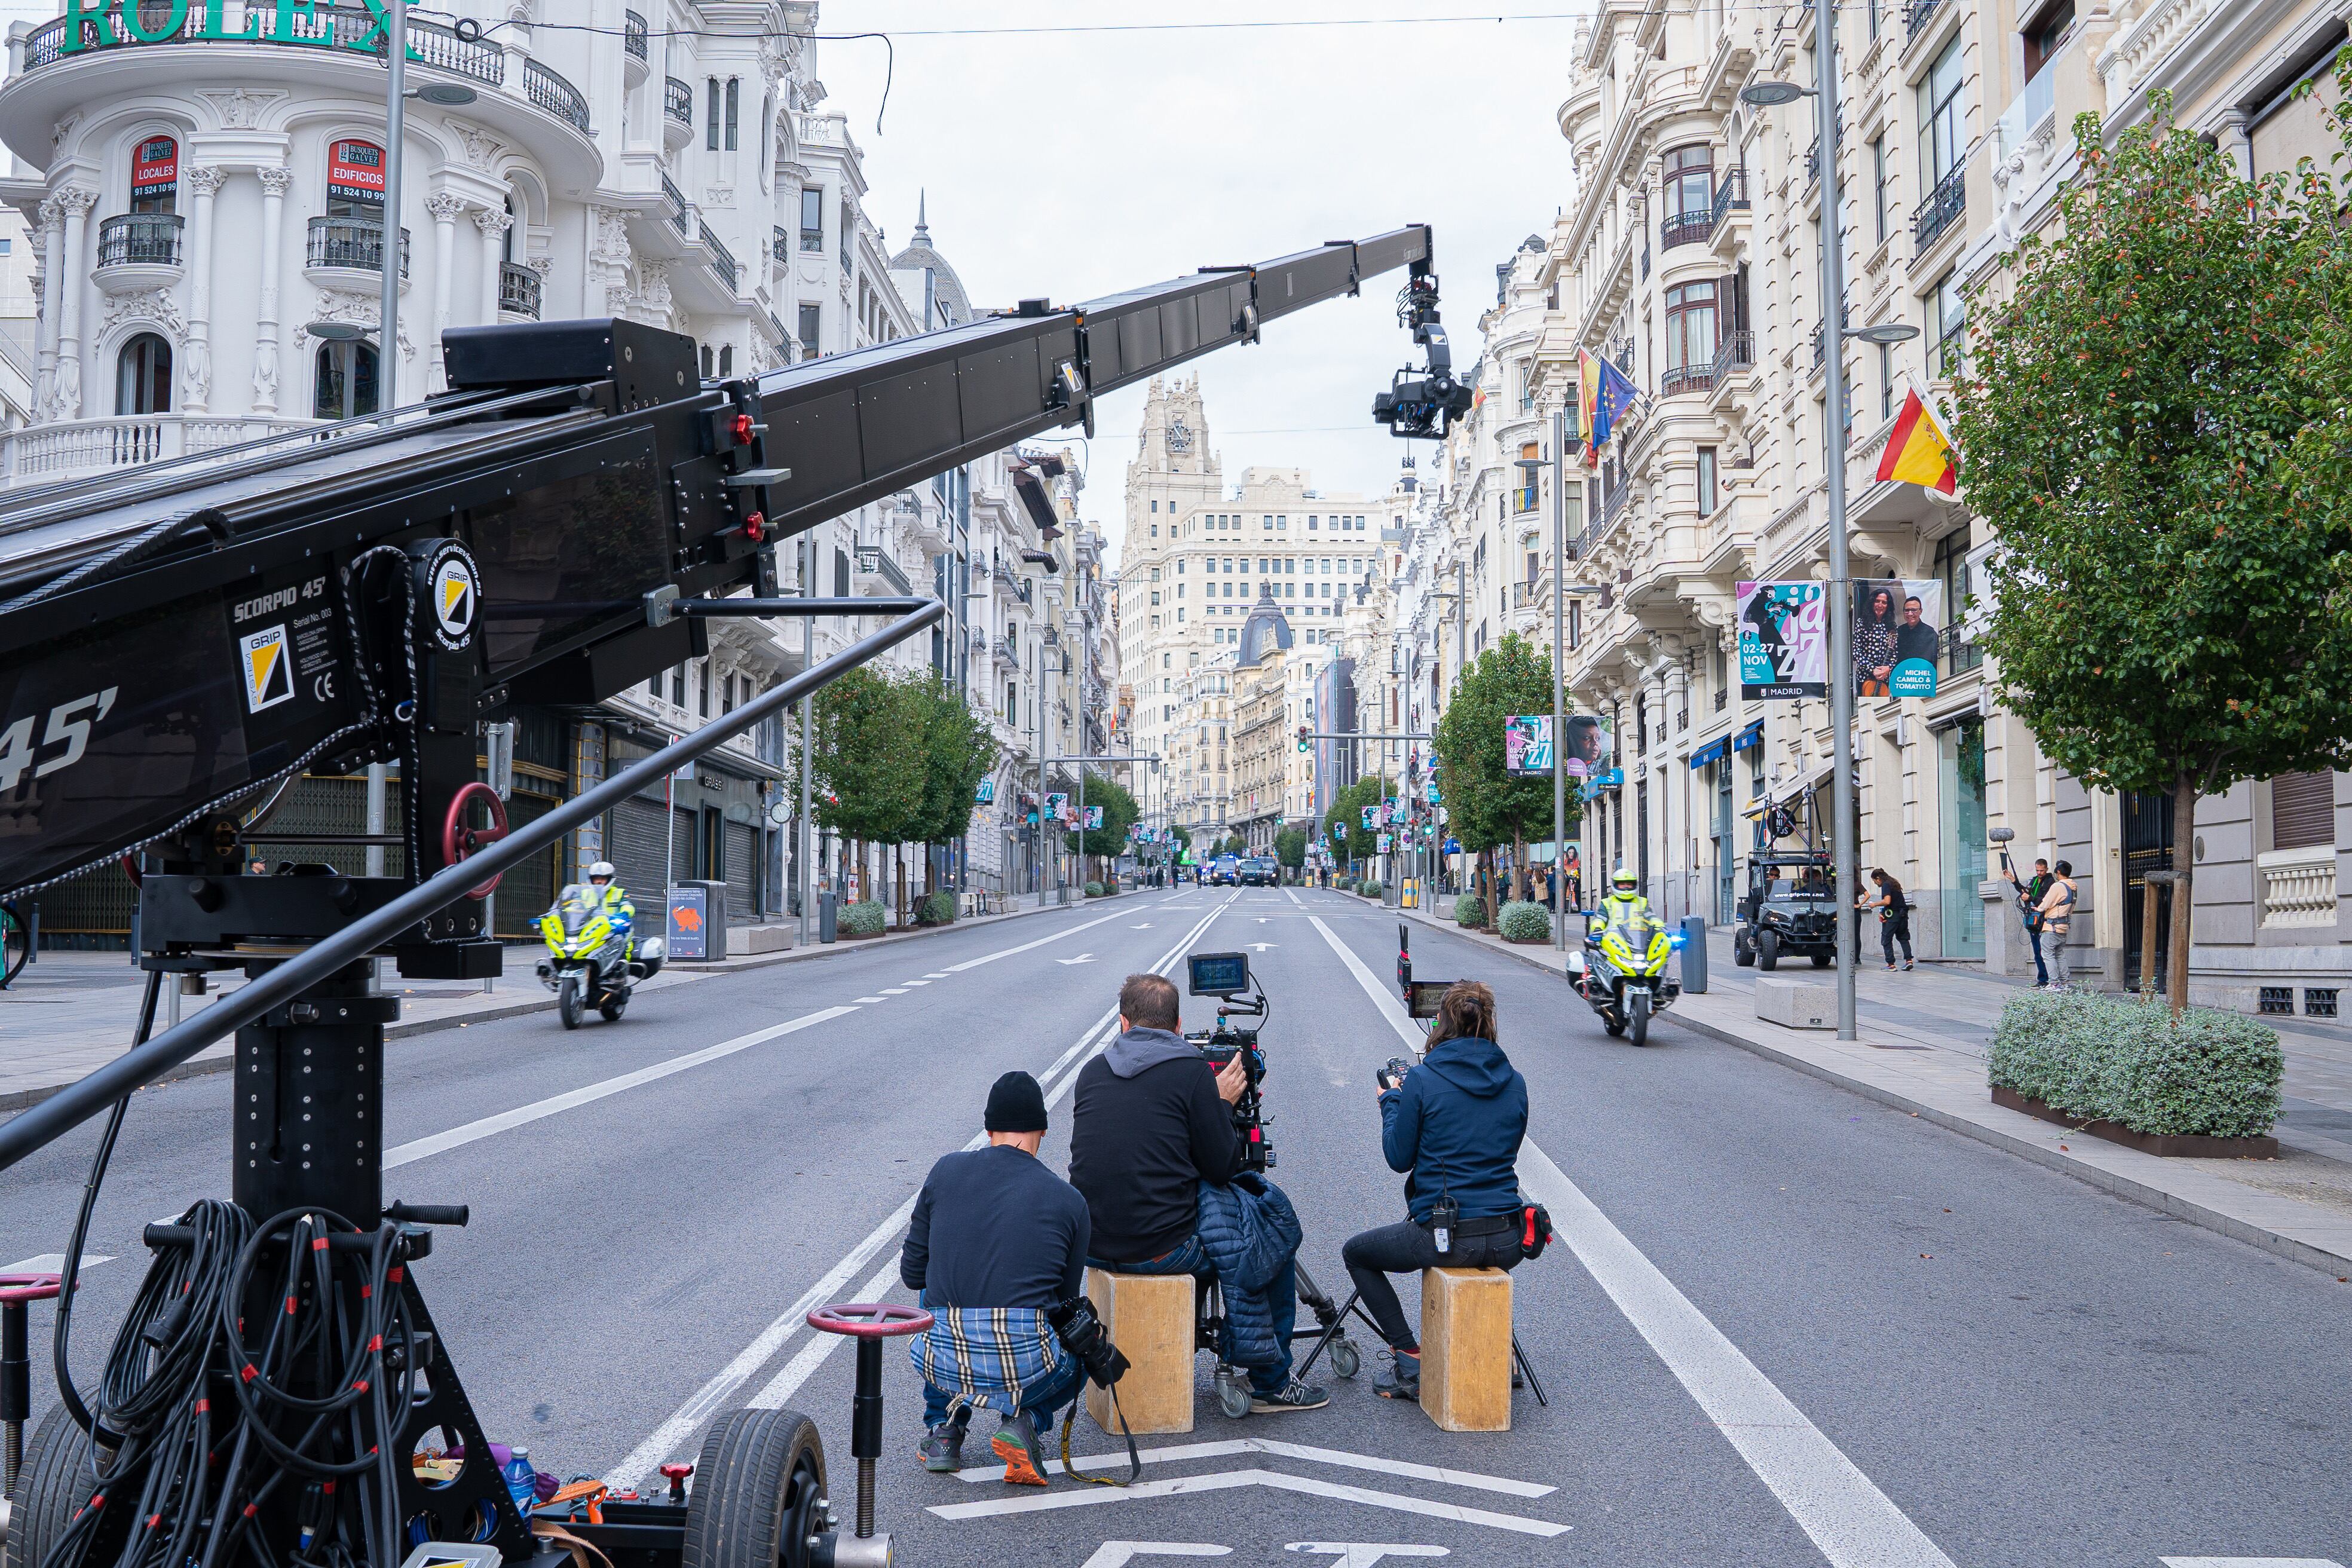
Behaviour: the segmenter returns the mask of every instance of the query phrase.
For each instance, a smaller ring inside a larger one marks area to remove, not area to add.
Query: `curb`
[[[1047,905],[911,931],[887,933],[850,945],[818,944],[720,964],[672,966],[672,972],[703,977],[745,973],[790,963],[812,961],[844,952],[861,952],[916,941],[940,931],[992,924],[1066,908],[1059,905]],[[551,996],[499,1005],[465,1014],[393,1024],[384,1029],[386,1042],[440,1032],[479,1022],[493,1022],[554,1009],[556,1001]],[[180,1064],[141,1085],[141,1089],[232,1070],[235,1064],[233,1049],[211,1056],[218,1046],[206,1047],[206,1054]],[[47,1100],[78,1079],[0,1094],[0,1113],[19,1111]],[[1113,900],[1105,899],[1074,900],[1069,910]]]
[[[2352,1268],[2352,1256],[2333,1252],[2207,1206],[2128,1175],[2079,1161],[2033,1141],[1832,1068],[1717,1025],[1685,1016],[1668,1016],[1664,1020],[1702,1037],[1748,1051],[1769,1061],[1928,1121],[2106,1192],[2338,1278]],[[1499,952],[1557,979],[1561,974],[1538,958],[1496,944]],[[1414,911],[1399,911],[1402,917],[1442,931],[1439,923]]]

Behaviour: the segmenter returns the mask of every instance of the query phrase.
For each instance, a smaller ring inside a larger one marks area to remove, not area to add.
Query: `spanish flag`
[[[1917,389],[1908,390],[1876,471],[1876,479],[1911,482],[1951,495],[1957,491],[1957,471],[1952,460],[1953,447],[1927,408]]]
[[[1579,423],[1586,447],[1587,466],[1598,467],[1599,448],[1604,437],[1597,429],[1601,380],[1599,359],[1581,348],[1579,352],[1578,388]]]

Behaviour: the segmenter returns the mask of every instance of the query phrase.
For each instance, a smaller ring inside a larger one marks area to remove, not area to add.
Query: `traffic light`
[[[1310,729],[1307,725],[1303,724],[1297,727],[1297,750],[1302,753],[1308,752]]]

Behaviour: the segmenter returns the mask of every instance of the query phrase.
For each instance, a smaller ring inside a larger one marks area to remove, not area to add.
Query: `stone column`
[[[39,312],[37,338],[37,378],[34,405],[36,419],[54,418],[62,279],[64,273],[62,252],[62,208],[53,197],[39,204],[42,268],[37,291]]]
[[[100,196],[98,191],[86,187],[66,187],[56,197],[65,217],[58,287],[61,293],[57,390],[57,417],[72,421],[83,417],[81,310],[85,289],[79,281],[89,265],[86,255],[87,216]]]
[[[253,378],[253,409],[257,414],[275,414],[278,409],[280,281],[284,223],[284,199],[293,179],[292,172],[283,166],[258,170],[264,195],[259,298]],[[387,258],[394,253],[387,246]]]
[[[447,326],[454,257],[455,221],[469,204],[457,195],[446,191],[433,194],[425,205],[436,226],[436,263],[433,288],[433,330],[428,359],[428,386],[435,391],[442,390],[442,334]]]
[[[187,311],[188,335],[181,363],[181,405],[184,412],[194,415],[208,412],[211,374],[209,357],[209,313],[212,259],[214,199],[227,175],[220,167],[202,166],[189,170],[188,182],[192,203],[189,223],[187,268],[189,286]]]
[[[484,207],[474,213],[474,221],[483,237],[484,254],[482,296],[480,321],[486,324],[495,324],[499,319],[502,276],[503,237],[514,222],[512,216],[499,208]]]

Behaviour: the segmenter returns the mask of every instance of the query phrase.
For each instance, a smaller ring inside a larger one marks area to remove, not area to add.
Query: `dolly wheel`
[[[9,1511],[5,1547],[0,1549],[0,1563],[6,1568],[37,1568],[97,1488],[91,1474],[89,1440],[61,1405],[52,1408],[36,1428],[26,1447],[21,1468],[8,1497]],[[110,1560],[119,1550],[120,1531],[102,1526],[95,1561]],[[117,1524],[129,1511],[118,1510]]]
[[[680,1568],[806,1568],[812,1559],[811,1541],[832,1527],[824,1516],[825,1476],[822,1447],[815,1426],[807,1417],[788,1410],[741,1409],[728,1415],[709,1431],[694,1470],[695,1482],[688,1503]]]

